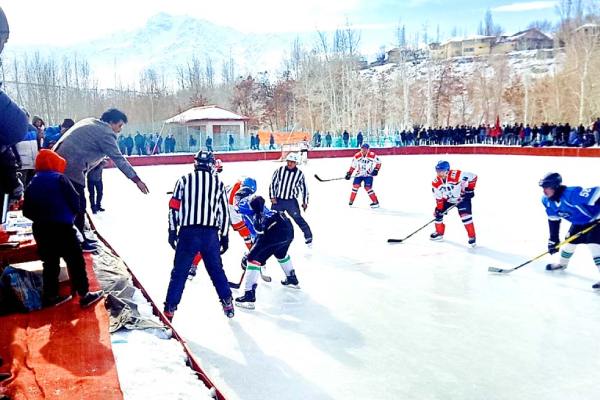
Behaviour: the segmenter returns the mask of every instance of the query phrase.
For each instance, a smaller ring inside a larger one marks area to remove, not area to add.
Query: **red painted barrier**
[[[378,155],[412,155],[463,154],[541,156],[580,157],[600,157],[600,148],[552,147],[528,147],[494,146],[412,146],[408,147],[373,148]],[[193,154],[182,154],[143,156],[133,156],[127,157],[132,166],[145,166],[179,164],[193,164]],[[278,160],[281,156],[281,151],[250,151],[246,152],[233,152],[215,153],[215,157],[227,162]],[[349,149],[313,149],[309,151],[309,159],[327,158],[350,157],[359,150],[355,148]]]

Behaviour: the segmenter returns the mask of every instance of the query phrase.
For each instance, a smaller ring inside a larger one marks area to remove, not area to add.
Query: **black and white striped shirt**
[[[276,170],[272,178],[272,181],[269,190],[269,194],[271,198],[287,199],[302,198],[302,204],[308,204],[308,191],[303,172],[297,168],[289,170],[285,165]]]
[[[227,203],[227,196],[225,188],[219,177],[207,171],[195,171],[181,177],[176,184],[169,205],[169,230],[176,230],[180,227],[196,225],[207,227],[218,227],[222,236],[226,235],[228,231],[230,220],[229,209]]]

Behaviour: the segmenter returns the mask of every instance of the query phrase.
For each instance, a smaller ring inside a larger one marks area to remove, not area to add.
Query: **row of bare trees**
[[[248,116],[252,127],[276,130],[306,129],[312,131],[366,130],[371,131],[409,128],[414,125],[435,126],[493,124],[498,116],[505,122],[522,122],[531,124],[549,122],[589,123],[600,115],[600,86],[596,84],[600,75],[600,33],[598,13],[591,0],[583,8],[581,0],[560,0],[561,21],[554,32],[565,46],[553,51],[555,59],[549,70],[541,74],[524,67],[518,71],[510,65],[508,57],[500,55],[474,60],[466,66],[457,60],[436,61],[429,58],[415,58],[416,51],[407,45],[405,26],[397,30],[397,46],[401,49],[399,61],[374,68],[361,69],[360,34],[349,26],[331,33],[319,32],[313,45],[295,40],[284,62],[284,72],[276,76],[265,72],[250,76],[236,74],[234,61],[231,56],[219,65],[209,57],[202,59],[193,56],[185,65],[176,66],[174,79],[154,69],[146,69],[135,84],[108,89],[100,89],[87,62],[75,56],[60,59],[42,57],[38,54],[13,60],[2,66],[3,87],[33,114],[39,115],[49,123],[57,123],[67,117],[76,119],[99,114],[108,107],[118,107],[126,110],[132,121],[159,127],[161,121],[189,107],[216,104]],[[493,27],[491,20],[485,27]]]

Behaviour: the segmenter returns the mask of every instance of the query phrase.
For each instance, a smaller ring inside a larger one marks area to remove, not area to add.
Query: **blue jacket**
[[[23,210],[24,216],[36,223],[48,223],[73,224],[76,214],[80,209],[79,197],[76,191],[68,179],[63,174],[53,171],[40,171],[35,175],[25,191]]]
[[[245,224],[249,230],[253,239],[256,239],[260,235],[264,234],[265,230],[269,227],[273,217],[277,212],[272,211],[265,206],[263,212],[260,216],[256,215],[250,206],[251,195],[240,200],[238,204],[238,212],[241,214]]]
[[[555,201],[543,196],[542,201],[550,221],[558,221],[562,218],[576,225],[583,225],[594,221],[600,218],[600,187],[594,187],[585,189],[580,187],[566,187],[559,200]]]
[[[58,125],[57,126],[53,126],[47,127],[45,131],[44,132],[44,143],[43,147],[46,148],[50,148],[50,143],[55,143],[60,139],[61,135],[61,127],[62,126]]]
[[[0,147],[12,145],[22,140],[27,131],[28,121],[25,114],[10,98],[10,97],[0,90]]]

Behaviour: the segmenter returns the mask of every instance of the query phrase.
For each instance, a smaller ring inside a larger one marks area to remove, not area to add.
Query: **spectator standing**
[[[342,139],[344,144],[344,147],[348,147],[349,145],[349,141],[350,137],[348,132],[346,131],[348,130],[344,130],[342,135]]]
[[[19,200],[22,196],[23,190],[22,182],[18,178],[17,171],[16,150],[14,150],[14,145],[22,140],[25,136],[27,132],[28,120],[26,114],[18,105],[14,103],[6,93],[0,89],[0,108],[2,111],[0,114],[0,209],[3,209],[4,195],[9,194],[9,201]],[[4,46],[8,39],[10,31],[7,18],[0,6],[0,53],[2,53]]]
[[[269,145],[269,150],[271,150],[275,149],[275,139],[273,133],[270,134]]]
[[[81,307],[88,307],[102,299],[103,291],[90,292],[83,254],[73,223],[76,215],[81,212],[80,203],[77,192],[69,180],[63,175],[67,162],[52,150],[42,149],[36,160],[36,174],[25,193],[23,208],[23,214],[33,221],[33,235],[36,241],[39,256],[43,263],[43,305],[47,307],[58,305],[70,300],[72,296],[59,296],[60,257],[65,260],[69,274],[72,290],[80,296],[79,302]]]
[[[327,132],[326,137],[325,135],[326,147],[331,147],[332,145],[332,137],[330,132]]]
[[[212,153],[213,151],[213,140],[211,136],[207,136],[205,143],[206,145],[207,151]]]
[[[35,162],[38,152],[38,130],[32,125],[30,125],[25,137],[15,145],[17,161],[23,184],[26,187],[32,179],[35,172],[34,165],[35,167]]]
[[[73,120],[69,118],[64,119],[61,125],[47,127],[44,132],[43,148],[51,149],[54,145],[60,138],[63,134],[75,124]]]
[[[130,133],[129,133],[125,139],[125,145],[128,157],[129,156],[131,156],[133,151],[134,145],[134,140]]]
[[[234,138],[232,134],[229,134],[228,142],[229,150],[229,151],[233,151],[234,149]]]
[[[86,240],[84,232],[86,203],[85,192],[85,172],[89,165],[94,165],[105,156],[109,157],[122,172],[137,185],[138,189],[145,194],[149,192],[147,186],[137,175],[133,168],[120,152],[117,145],[116,135],[120,132],[123,126],[127,121],[127,116],[118,109],[108,109],[99,119],[93,118],[87,118],[78,122],[67,132],[61,138],[55,147],[55,151],[68,162],[64,174],[71,182],[79,195],[80,206],[74,223],[84,237],[83,249],[87,251],[92,251],[96,248],[90,240]]]
[[[143,135],[138,131],[136,131],[136,134],[134,139],[137,152],[138,156],[146,155],[145,154],[145,139]]]

